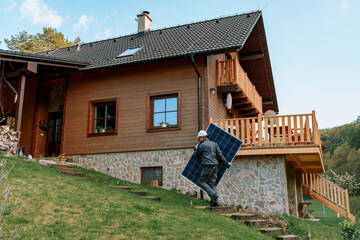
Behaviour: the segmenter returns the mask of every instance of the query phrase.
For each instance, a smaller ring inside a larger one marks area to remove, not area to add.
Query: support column
[[[294,217],[298,217],[298,209],[297,192],[296,175],[296,171],[294,167],[287,166],[286,170],[287,176],[287,181],[288,197],[289,211],[289,215]]]
[[[16,114],[16,124],[15,129],[16,131],[20,131],[21,130],[21,126],[23,109],[24,95],[25,89],[25,85],[26,77],[24,73],[21,73],[19,77],[18,97],[17,103]]]
[[[296,171],[296,188],[297,198],[298,216],[301,217],[302,217],[304,213],[303,212],[303,206],[298,203],[300,203],[304,202],[303,198],[302,183],[302,173],[298,171]]]

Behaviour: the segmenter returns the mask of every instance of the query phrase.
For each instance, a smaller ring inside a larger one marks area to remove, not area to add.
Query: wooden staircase
[[[336,212],[340,214],[340,215],[353,221],[355,221],[355,216],[350,213],[349,198],[347,189],[343,189],[326,179],[316,174],[302,174],[303,186],[302,188],[304,193]]]

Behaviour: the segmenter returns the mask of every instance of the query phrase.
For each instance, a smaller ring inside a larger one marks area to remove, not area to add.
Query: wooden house
[[[347,192],[317,175],[325,172],[318,126],[314,111],[310,113],[281,116],[279,112],[262,15],[260,11],[247,13],[156,30],[151,29],[151,19],[147,11],[138,15],[138,30],[135,34],[33,54],[0,50],[1,71],[4,78],[2,90],[4,111],[21,134],[20,145],[25,148],[25,153],[36,157],[66,155],[73,158],[78,165],[96,170],[129,181],[145,184],[151,180],[158,180],[159,185],[167,189],[177,189],[183,192],[200,191],[197,187],[180,176],[181,172],[192,153],[198,130],[203,129],[211,122],[243,140],[244,144],[218,187],[221,203],[240,205],[268,213],[275,212],[300,216],[303,191],[345,216],[351,219]],[[14,95],[19,99],[14,104]],[[225,103],[232,104],[229,110]]]

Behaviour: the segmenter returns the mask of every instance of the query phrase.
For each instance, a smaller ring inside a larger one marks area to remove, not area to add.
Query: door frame
[[[42,78],[37,80],[36,97],[35,110],[35,114],[33,126],[34,127],[33,134],[32,139],[33,137],[33,141],[31,153],[34,158],[37,157],[36,154],[36,148],[38,144],[37,140],[37,136],[39,129],[39,107],[41,99],[41,90],[43,86],[48,86],[61,84],[65,84],[64,101],[63,113],[62,122],[62,130],[61,137],[60,150],[60,154],[63,154],[63,149],[64,131],[65,121],[67,92],[68,88],[68,82],[69,78],[68,74],[64,74],[59,76],[53,77]],[[46,154],[47,144],[47,135],[46,138],[46,144],[44,145],[44,149],[42,149],[42,153]]]

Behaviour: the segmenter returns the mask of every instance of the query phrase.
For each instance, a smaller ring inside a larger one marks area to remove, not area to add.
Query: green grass
[[[7,182],[13,186],[13,195],[22,194],[19,202],[21,207],[18,213],[11,218],[4,228],[5,235],[17,227],[19,234],[19,239],[271,239],[253,229],[232,220],[210,212],[195,209],[188,204],[192,201],[195,206],[208,205],[208,202],[197,199],[189,195],[184,195],[174,191],[169,191],[154,187],[135,184],[119,180],[91,170],[78,169],[93,179],[90,181],[82,180],[62,174],[52,167],[39,165],[33,162],[28,162],[15,158],[6,158],[8,167],[15,165]],[[340,219],[335,218],[323,219],[317,223],[286,217],[288,224],[288,233],[297,234],[304,239],[310,230],[314,239],[340,239]],[[158,202],[151,201],[121,190],[109,187],[111,185],[120,185],[129,186],[135,190],[146,190],[150,195],[160,197],[162,201]],[[13,206],[11,205],[7,211],[7,214]]]
[[[195,209],[189,205],[191,199],[194,205],[206,205],[209,203],[176,192],[148,186],[144,186],[120,181],[118,185],[128,185],[135,189],[148,191],[151,195],[161,197],[162,202],[157,202],[139,197],[121,190],[109,187],[109,185],[116,185],[118,180],[113,178],[93,171],[82,170],[95,181],[82,180],[59,173],[54,168],[14,158],[6,158],[8,167],[15,165],[7,182],[13,186],[13,195],[22,194],[19,202],[21,207],[18,213],[11,218],[4,228],[4,233],[7,234],[16,227],[20,235],[18,239],[202,239],[270,239],[255,230],[214,213]]]

